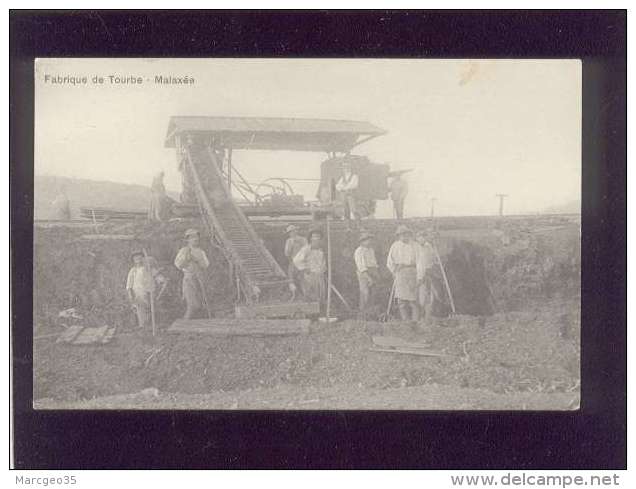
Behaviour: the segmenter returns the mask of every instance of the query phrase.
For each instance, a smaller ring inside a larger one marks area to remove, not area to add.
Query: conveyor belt
[[[223,250],[227,259],[232,265],[239,282],[242,294],[247,303],[263,300],[280,300],[289,295],[288,289],[289,279],[267,249],[237,205],[233,201],[225,180],[219,168],[216,155],[206,147],[190,147],[187,152],[187,159],[194,183],[196,195],[201,209],[202,216],[210,234]]]

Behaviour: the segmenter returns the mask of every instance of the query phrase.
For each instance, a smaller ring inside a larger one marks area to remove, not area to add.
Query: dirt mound
[[[163,274],[168,278],[168,286],[158,306],[158,315],[163,323],[170,323],[180,315],[184,309],[181,297],[181,274],[173,264],[174,257],[183,243],[183,233],[187,228],[200,226],[197,221],[184,220],[161,225],[144,222],[116,223],[100,223],[99,234],[130,235],[131,239],[84,240],[81,236],[93,234],[93,228],[58,228],[36,229],[34,235],[34,336],[56,331],[58,312],[70,307],[77,307],[85,317],[87,326],[100,326],[104,324],[123,327],[132,325],[133,317],[127,298],[125,288],[126,278],[131,265],[130,255],[135,250],[143,249],[156,258]],[[226,315],[232,312],[233,286],[228,281],[227,268],[224,259],[218,250],[205,243],[204,247],[210,259],[210,278],[216,312],[220,315]]]

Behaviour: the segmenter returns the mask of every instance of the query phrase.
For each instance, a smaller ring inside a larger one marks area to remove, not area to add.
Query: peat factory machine
[[[391,176],[388,165],[372,163],[367,157],[350,154],[353,148],[386,132],[369,122],[319,119],[175,116],[170,119],[164,147],[174,148],[182,178],[181,207],[197,207],[209,237],[222,252],[228,264],[231,279],[236,283],[237,298],[236,316],[258,318],[281,317],[301,317],[318,312],[318,304],[290,300],[290,279],[257,235],[248,216],[304,216],[319,219],[342,215],[341,197],[335,188],[342,171],[342,163],[348,160],[359,179],[356,197],[365,213],[372,215],[375,201],[388,198],[387,178]],[[256,186],[249,183],[233,165],[233,159],[240,150],[298,151],[324,153],[328,158],[321,163],[316,202],[305,202],[303,196],[295,194],[285,178],[271,178]],[[241,199],[233,199],[233,190]]]

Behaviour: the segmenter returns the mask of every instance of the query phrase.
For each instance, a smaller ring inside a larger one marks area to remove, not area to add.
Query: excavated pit
[[[166,392],[194,394],[287,386],[305,388],[339,386],[384,389],[431,384],[488,389],[494,392],[572,392],[579,384],[580,274],[579,224],[530,219],[498,222],[496,226],[453,226],[452,220],[440,228],[439,248],[459,315],[448,320],[448,303],[436,303],[437,324],[426,333],[417,333],[399,323],[360,322],[353,318],[328,326],[316,323],[308,335],[281,337],[244,337],[216,338],[168,335],[163,330],[184,311],[180,293],[180,274],[171,264],[186,228],[201,226],[195,219],[156,225],[143,222],[100,224],[99,234],[134,235],[132,240],[112,239],[88,240],[81,237],[94,232],[91,227],[36,227],[34,252],[34,399],[70,401],[137,392],[151,387]],[[132,251],[143,247],[158,260],[170,282],[158,308],[159,336],[136,330],[124,288]],[[359,229],[349,229],[343,221],[332,224],[334,284],[352,305],[357,305],[357,284],[352,257]],[[72,306],[82,312],[87,326],[114,325],[118,328],[114,341],[104,346],[84,346],[55,343],[55,335],[64,331],[57,313]],[[370,352],[371,337],[380,333],[429,343],[432,349],[449,355],[440,359]],[[236,291],[228,279],[227,268],[218,250],[208,246],[216,315],[231,315]],[[256,223],[258,233],[281,265],[285,222]],[[378,259],[382,264],[393,237],[395,222],[365,221],[363,227],[375,234]],[[384,274],[376,302],[377,314],[385,309],[392,278]],[[336,314],[346,318],[347,310],[335,302]],[[416,229],[428,226],[424,220],[409,223]],[[301,225],[305,232],[312,224]]]

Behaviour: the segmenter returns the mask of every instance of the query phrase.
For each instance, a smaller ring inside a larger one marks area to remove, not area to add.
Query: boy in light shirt
[[[136,312],[138,326],[142,328],[146,326],[150,320],[151,308],[150,295],[156,291],[158,285],[163,285],[166,280],[159,272],[156,266],[156,263],[152,257],[145,257],[143,252],[139,251],[135,251],[131,256],[133,262],[133,266],[128,273],[126,287],[129,300]]]
[[[379,279],[379,272],[374,250],[371,246],[372,235],[368,233],[364,232],[360,235],[359,241],[360,245],[354,252],[354,257],[359,285],[360,296],[359,303],[360,314],[362,319],[366,319],[369,311],[369,301],[375,285]]]

